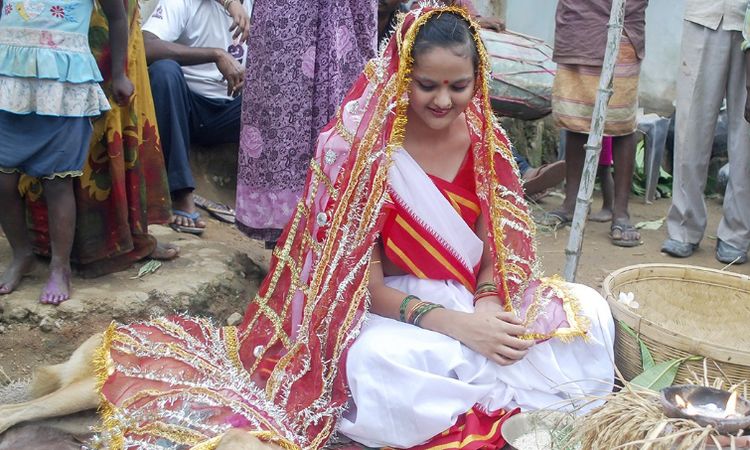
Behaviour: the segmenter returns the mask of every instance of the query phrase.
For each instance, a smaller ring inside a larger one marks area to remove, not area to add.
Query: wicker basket
[[[604,281],[604,292],[616,322],[615,363],[627,381],[642,373],[641,355],[637,341],[621,327],[620,321],[630,326],[647,345],[656,362],[694,355],[709,358],[707,365],[709,381],[721,376],[731,382],[750,380],[750,277],[743,275],[695,266],[664,264],[642,264],[623,268],[610,274]],[[682,363],[674,383],[683,383],[692,376],[690,370],[702,376],[704,372],[703,361]],[[634,309],[617,300],[621,292],[632,292],[640,306]]]

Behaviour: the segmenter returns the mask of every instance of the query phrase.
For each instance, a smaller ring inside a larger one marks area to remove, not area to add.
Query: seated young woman
[[[101,393],[104,429],[98,442],[103,448],[225,448],[247,435],[284,448],[321,448],[336,431],[371,447],[502,448],[499,423],[516,411],[543,408],[584,409],[591,397],[611,391],[613,379],[613,323],[605,301],[592,289],[537,275],[533,228],[509,144],[493,116],[488,97],[488,58],[478,34],[479,29],[464,9],[420,7],[407,13],[380,57],[371,61],[342,104],[337,117],[320,134],[316,156],[311,162],[304,195],[275,249],[268,275],[239,327],[217,327],[207,320],[181,316],[112,327],[86,344],[66,363],[42,371],[48,381],[51,373],[74,374],[73,366],[93,357],[97,380],[91,378],[88,365],[79,371],[84,378],[43,397],[44,405],[65,404],[64,413],[97,405],[92,385]],[[0,408],[0,431],[30,413]],[[77,403],[74,408],[63,400],[74,393]]]
[[[480,133],[495,125],[490,116],[477,123],[473,107],[482,104],[481,78],[484,74],[475,33],[463,16],[445,12],[426,22],[416,34],[411,52],[413,62],[403,145],[394,150],[389,174],[383,228],[372,252],[368,282],[371,303],[361,332],[350,348],[345,366],[352,400],[338,430],[369,447],[412,447],[460,423],[465,434],[485,435],[513,409],[580,408],[595,395],[610,392],[613,380],[611,317],[605,301],[592,289],[578,285],[566,285],[558,280],[529,281],[533,275],[533,227],[523,204],[516,174],[507,161],[510,153],[504,136],[497,135],[498,152]],[[501,198],[495,210],[487,197],[493,193],[476,185],[488,183]],[[565,333],[589,338],[572,341],[548,338]],[[464,414],[469,411],[477,417],[469,431]],[[509,289],[521,297],[539,297],[525,300],[508,299]],[[498,427],[486,439],[497,440]],[[546,324],[532,324],[534,314]],[[491,165],[500,177],[492,179]]]

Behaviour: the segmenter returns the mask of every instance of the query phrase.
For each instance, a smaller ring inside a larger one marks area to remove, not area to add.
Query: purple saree
[[[246,79],[243,94],[242,123],[238,170],[236,207],[238,227],[251,238],[274,242],[291,216],[301,195],[310,159],[314,152],[316,139],[321,128],[335,116],[337,106],[362,70],[366,61],[375,56],[377,0],[255,0],[248,52]]]

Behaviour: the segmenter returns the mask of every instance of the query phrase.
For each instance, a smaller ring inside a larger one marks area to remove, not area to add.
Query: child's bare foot
[[[34,264],[34,258],[33,253],[22,257],[14,257],[9,266],[0,277],[0,295],[8,294],[14,291],[19,284],[22,278],[30,273]]]
[[[611,222],[613,217],[613,211],[610,209],[605,209],[603,208],[598,212],[590,214],[588,220],[595,222]]]
[[[56,268],[50,267],[50,274],[47,283],[44,288],[40,297],[40,302],[44,304],[58,305],[64,301],[70,299],[70,282],[71,272],[69,268]]]

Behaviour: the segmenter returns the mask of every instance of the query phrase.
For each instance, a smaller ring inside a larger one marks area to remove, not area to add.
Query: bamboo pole
[[[576,202],[569,240],[565,250],[566,260],[564,275],[566,281],[575,282],[579,261],[581,255],[584,232],[594,187],[596,176],[608,103],[612,94],[612,87],[615,64],[619,51],[625,13],[625,0],[613,0],[608,27],[608,33],[607,44],[595,103],[592,115],[591,128],[585,148],[585,155],[584,166]]]

